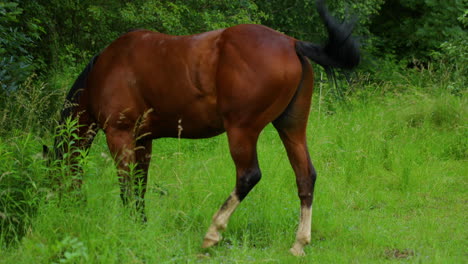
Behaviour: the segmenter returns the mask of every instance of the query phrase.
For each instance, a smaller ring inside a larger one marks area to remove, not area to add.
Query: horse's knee
[[[236,194],[237,194],[240,201],[242,201],[245,197],[256,184],[260,181],[261,177],[261,172],[259,168],[255,168],[249,170],[239,177],[236,188]]]

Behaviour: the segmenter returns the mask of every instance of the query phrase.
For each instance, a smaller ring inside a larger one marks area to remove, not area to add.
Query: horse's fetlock
[[[309,234],[299,234],[297,237],[297,241],[303,245],[305,245],[310,244],[311,240],[311,235]]]
[[[218,230],[222,230],[222,231],[226,230],[227,226],[227,224],[225,223],[216,223],[216,226]]]

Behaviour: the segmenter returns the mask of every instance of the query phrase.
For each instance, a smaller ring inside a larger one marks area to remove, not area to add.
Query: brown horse
[[[311,211],[316,173],[310,159],[306,142],[306,131],[314,80],[312,69],[306,57],[329,70],[334,67],[352,69],[359,63],[359,51],[357,43],[351,36],[352,26],[348,24],[339,24],[328,12],[322,0],[317,0],[317,9],[328,31],[329,39],[323,46],[301,41],[260,25],[241,25],[189,36],[174,36],[143,30],[132,31],[118,38],[93,59],[77,79],[67,97],[68,103],[62,112],[62,122],[67,118],[77,118],[79,126],[76,147],[83,149],[89,148],[98,128],[105,132],[109,149],[115,160],[118,170],[122,199],[126,204],[131,198],[139,211],[144,212],[144,199],[148,171],[152,150],[152,140],[163,137],[184,138],[208,138],[227,132],[229,147],[236,169],[236,184],[234,190],[214,216],[203,243],[203,247],[211,247],[221,240],[220,231],[226,228],[229,218],[236,208],[261,178],[256,149],[257,140],[260,133],[267,124],[273,123],[284,145],[295,174],[301,206],[300,222],[296,239],[291,251],[295,256],[304,254],[303,247],[310,242],[311,230]],[[140,173],[135,177],[130,176],[130,164],[135,164]],[[59,159],[67,149],[60,148],[56,141],[55,152]]]

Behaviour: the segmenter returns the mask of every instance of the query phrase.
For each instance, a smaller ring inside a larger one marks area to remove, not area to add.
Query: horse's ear
[[[50,150],[46,145],[43,145],[43,148],[42,155],[44,159],[48,159],[49,158]]]

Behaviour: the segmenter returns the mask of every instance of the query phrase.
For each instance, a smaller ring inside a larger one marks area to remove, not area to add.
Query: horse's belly
[[[151,132],[155,138],[168,137],[179,138],[206,138],[218,135],[225,131],[222,119],[217,109],[216,102],[213,98],[204,98],[180,106],[172,111],[168,112],[161,111],[160,113],[156,112],[151,118]]]

